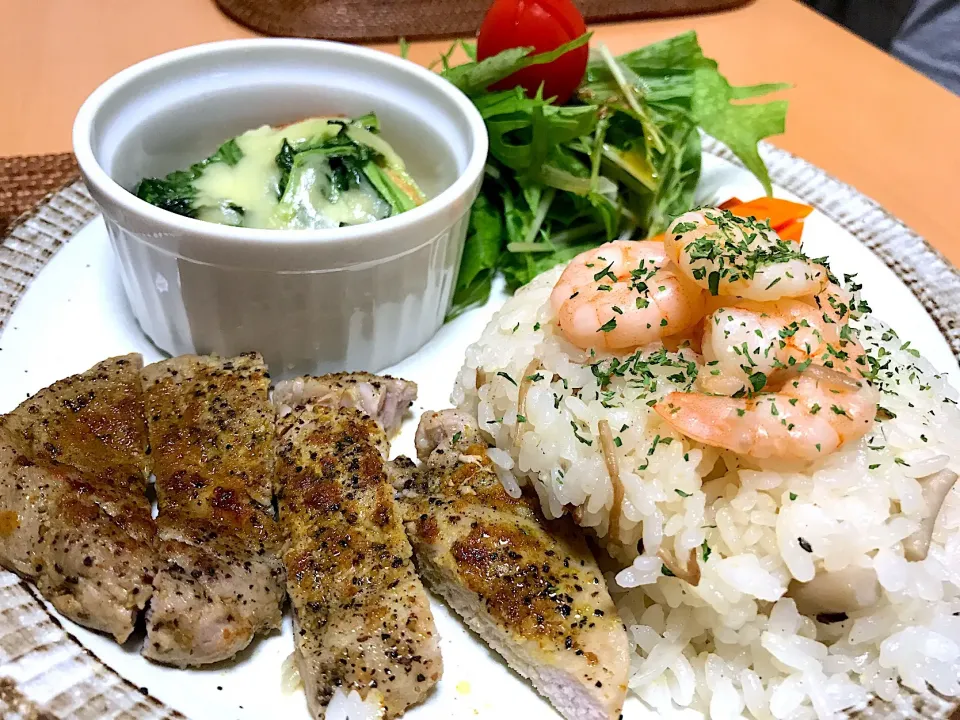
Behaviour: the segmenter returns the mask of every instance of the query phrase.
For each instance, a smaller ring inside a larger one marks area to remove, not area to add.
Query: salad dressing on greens
[[[141,199],[178,214],[227,225],[271,229],[322,229],[373,222],[409,210],[424,201],[424,196],[406,170],[402,159],[379,134],[377,117],[371,114],[358,118],[312,118],[280,128],[265,126],[246,132],[226,142],[212,156],[186,170],[174,172],[163,179],[143,179],[134,191]]]

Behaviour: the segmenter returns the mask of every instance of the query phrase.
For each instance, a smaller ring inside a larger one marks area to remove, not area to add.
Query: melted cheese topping
[[[313,118],[278,129],[265,126],[243,133],[235,141],[244,154],[236,164],[211,163],[194,183],[197,193],[196,202],[199,219],[226,224],[250,227],[285,229],[327,228],[370,222],[390,216],[391,207],[364,177],[358,185],[334,195],[334,201],[330,200],[329,164],[326,158],[320,157],[310,163],[300,175],[289,205],[279,203],[280,169],[275,162],[284,140],[292,145],[309,140],[316,140],[336,135],[343,125],[321,118]],[[358,132],[360,141],[383,153],[389,167],[403,167],[402,161],[384,140],[366,130],[350,128],[348,135]],[[368,142],[372,137],[377,143]]]

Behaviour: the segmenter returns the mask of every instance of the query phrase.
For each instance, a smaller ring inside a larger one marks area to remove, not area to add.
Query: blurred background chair
[[[914,0],[804,0],[807,4],[860,36],[877,47],[888,51],[893,39],[911,8]]]
[[[891,50],[899,58],[960,96],[960,0],[916,0],[893,40]]]
[[[960,95],[960,0],[803,0],[810,6],[859,35],[876,46],[892,54],[956,94]]]

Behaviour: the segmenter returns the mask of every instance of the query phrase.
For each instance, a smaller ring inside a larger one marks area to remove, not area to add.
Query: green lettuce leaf
[[[452,319],[468,309],[485,303],[489,297],[493,278],[498,265],[503,231],[503,221],[501,215],[482,192],[474,205],[470,216],[468,232],[461,261],[460,270],[454,292],[451,308],[447,316],[447,320]]]
[[[443,76],[469,96],[484,92],[490,86],[520,70],[530,66],[550,63],[570,51],[588,43],[592,33],[585,33],[577,38],[558,47],[554,50],[534,55],[532,47],[522,47],[512,48],[479,62],[473,61],[457,66],[444,69]],[[444,57],[449,59],[449,54]]]
[[[145,178],[140,181],[133,191],[136,196],[158,207],[180,215],[197,218],[201,209],[195,206],[196,192],[194,181],[201,176],[205,168],[212,164],[223,163],[232,166],[236,165],[243,156],[243,152],[234,138],[221,145],[215,153],[200,162],[191,165],[189,169],[172,172],[163,178]],[[239,209],[242,215],[242,208],[233,206]]]
[[[695,76],[695,89],[693,97],[693,112],[701,128],[707,133],[726,145],[761,182],[767,195],[772,194],[772,186],[767,169],[759,154],[758,143],[762,138],[784,133],[787,101],[779,101],[753,104],[735,103],[731,101],[752,98],[789,87],[785,85],[769,84],[738,88],[731,86],[715,67],[704,66],[697,69]]]

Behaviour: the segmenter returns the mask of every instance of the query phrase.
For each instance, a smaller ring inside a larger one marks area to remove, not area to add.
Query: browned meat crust
[[[146,657],[169,664],[184,666],[216,662],[229,658],[247,646],[256,634],[280,627],[285,580],[280,555],[280,541],[272,506],[274,414],[268,399],[269,375],[259,354],[248,354],[232,359],[203,356],[183,356],[145,367],[142,377],[159,510],[157,521],[161,566],[147,618],[147,641],[142,651]]]
[[[134,355],[102,361],[83,374],[66,378],[36,394],[0,420],[0,564],[35,582],[39,590],[61,613],[83,625],[112,634],[121,643],[131,634],[139,611],[143,609],[151,595],[156,564],[153,552],[154,526],[145,492],[147,443],[139,380],[140,356]]]
[[[150,473],[147,454],[147,436],[139,374],[142,367],[142,357],[132,354],[102,361],[86,372],[63,379],[40,391],[2,419],[3,424],[22,444],[31,457],[40,460],[50,460],[115,481],[118,486],[128,483],[138,488],[141,496]]]
[[[280,516],[289,543],[285,558],[289,593],[294,614],[297,657],[312,717],[321,718],[335,688],[356,689],[365,695],[373,689],[382,694],[387,717],[396,717],[427,694],[443,672],[437,635],[428,601],[411,561],[411,552],[383,465],[388,443],[382,429],[369,417],[351,408],[298,407],[278,421],[278,477]]]
[[[625,696],[629,664],[626,633],[607,590],[600,569],[580,533],[567,521],[545,521],[534,496],[511,497],[505,492],[486,453],[487,449],[472,421],[454,410],[423,416],[416,443],[423,463],[417,470],[405,457],[395,461],[392,473],[422,577],[516,670],[530,679],[567,719],[617,719]]]

